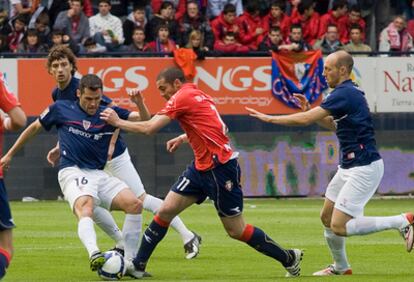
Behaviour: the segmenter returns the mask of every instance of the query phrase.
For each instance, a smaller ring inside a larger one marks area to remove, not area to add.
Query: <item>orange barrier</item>
[[[200,88],[213,97],[221,114],[246,114],[245,105],[269,113],[290,113],[296,111],[289,108],[273,97],[271,93],[271,58],[245,58],[235,57],[233,58],[208,58],[203,61],[198,61],[196,66],[197,74],[194,81]],[[161,109],[165,102],[160,96],[156,88],[155,82],[158,72],[168,66],[174,66],[173,58],[160,58],[83,58],[78,60],[78,69],[81,74],[90,73],[96,74],[102,78],[104,83],[104,93],[111,98],[120,106],[134,109],[125,93],[127,88],[133,88],[137,87],[143,91],[146,102],[152,114]],[[33,116],[40,114],[52,101],[51,92],[55,84],[45,67],[46,59],[18,59],[18,87],[19,98],[26,113]]]

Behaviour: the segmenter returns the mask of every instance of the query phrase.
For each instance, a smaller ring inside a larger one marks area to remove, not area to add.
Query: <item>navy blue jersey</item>
[[[41,124],[46,130],[50,130],[53,126],[57,127],[59,143],[61,154],[59,169],[75,165],[80,168],[97,169],[103,169],[107,161],[107,156],[110,140],[116,128],[108,124],[104,121],[100,119],[100,114],[106,107],[101,105],[96,113],[92,116],[87,114],[80,106],[78,101],[61,100],[56,102],[43,112],[39,119]],[[127,119],[130,113],[129,111],[118,107],[113,107],[121,119]]]
[[[62,90],[56,87],[52,92],[52,98],[55,103],[58,100],[66,100],[77,101],[78,99],[77,94],[76,94],[79,87],[80,80],[78,78],[72,77],[72,78],[69,84],[66,88]],[[125,151],[126,147],[126,145],[123,140],[121,136],[122,135],[119,135],[116,142],[114,151],[112,157],[114,158],[120,155]],[[112,100],[108,97],[104,95],[102,95],[101,105],[106,106],[112,103]]]
[[[376,148],[376,144],[371,116],[364,92],[354,84],[351,80],[347,80],[336,87],[321,104],[322,108],[330,112],[337,124],[336,134],[339,140],[341,155],[340,164],[342,168],[348,168],[366,165],[381,158]]]

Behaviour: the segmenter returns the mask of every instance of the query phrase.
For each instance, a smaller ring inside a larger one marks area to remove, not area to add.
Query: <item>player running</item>
[[[310,109],[310,105],[302,95],[295,95],[300,101],[305,112],[288,115],[274,116],[267,115],[250,108],[246,108],[252,116],[266,122],[289,126],[303,126],[315,123],[335,132],[339,140],[341,155],[340,165],[337,172],[327,187],[324,205],[321,212],[321,220],[325,228],[324,235],[333,258],[334,262],[326,268],[314,273],[315,276],[343,275],[352,274],[352,270],[348,261],[345,249],[345,236],[364,235],[389,229],[399,230],[406,243],[406,248],[409,253],[413,247],[413,227],[414,215],[410,212],[399,215],[384,217],[368,217],[363,215],[364,207],[374,194],[381,180],[384,170],[383,160],[377,150],[372,120],[364,92],[351,81],[350,77],[353,67],[353,57],[345,51],[338,51],[329,55],[326,59],[324,67],[324,75],[329,86],[334,89],[320,106]]]
[[[107,109],[101,113],[101,118],[111,124],[124,130],[137,133],[154,134],[176,118],[185,133],[167,142],[167,151],[174,152],[184,141],[189,143],[195,155],[195,161],[191,163],[173,186],[148,228],[145,230],[139,251],[132,264],[128,264],[127,273],[137,278],[145,276],[146,265],[152,253],[158,244],[164,237],[173,218],[188,207],[195,203],[201,204],[208,196],[213,202],[224,227],[230,237],[246,243],[260,252],[280,262],[286,269],[289,276],[299,276],[302,251],[297,249],[284,249],[275,242],[265,233],[261,229],[245,223],[242,213],[243,209],[243,196],[240,183],[241,172],[237,161],[238,153],[232,150],[227,135],[227,129],[220,116],[211,97],[196,88],[194,84],[186,83],[183,72],[176,68],[167,68],[158,75],[156,83],[161,95],[168,101],[163,109],[150,120],[141,122],[130,122],[121,120],[113,109]]]

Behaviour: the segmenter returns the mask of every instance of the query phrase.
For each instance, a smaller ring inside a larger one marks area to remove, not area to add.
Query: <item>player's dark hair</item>
[[[89,89],[93,91],[95,91],[99,89],[103,90],[103,85],[102,81],[97,75],[93,74],[87,74],[81,78],[79,85],[80,92],[83,93],[85,89]]]
[[[47,60],[47,69],[50,70],[51,66],[51,65],[54,61],[59,60],[66,58],[67,58],[69,62],[72,66],[72,70],[71,74],[74,75],[77,69],[76,58],[74,54],[69,47],[68,47],[64,45],[56,45],[50,49]]]
[[[177,79],[181,82],[184,83],[186,82],[185,76],[182,70],[176,67],[170,67],[161,71],[158,75],[156,79],[158,81],[162,79],[164,79],[166,83],[171,84]]]

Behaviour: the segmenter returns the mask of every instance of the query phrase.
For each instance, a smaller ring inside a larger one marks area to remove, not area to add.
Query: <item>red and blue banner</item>
[[[299,108],[297,100],[294,98],[293,94],[304,94],[310,103],[315,102],[327,87],[326,81],[322,74],[323,72],[323,64],[322,53],[319,49],[315,51],[297,52],[281,52],[277,53],[273,52],[272,59],[272,95],[290,107],[295,108]]]

